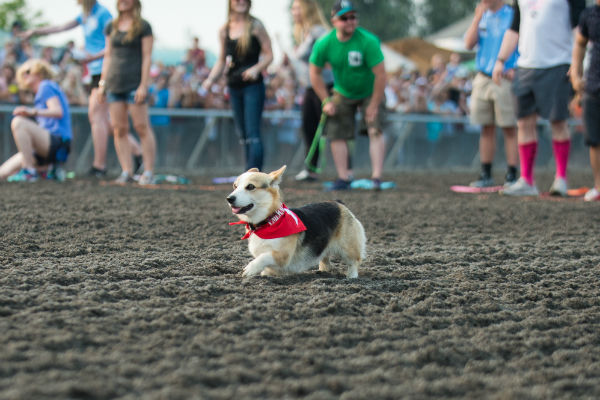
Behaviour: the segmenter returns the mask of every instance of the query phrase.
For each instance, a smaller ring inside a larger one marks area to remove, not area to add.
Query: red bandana
[[[246,233],[241,239],[243,240],[249,238],[253,233],[264,239],[272,239],[279,238],[295,234],[306,230],[307,229],[298,216],[283,204],[282,204],[276,212],[264,222],[255,227],[244,221],[232,222],[228,225],[246,224]]]

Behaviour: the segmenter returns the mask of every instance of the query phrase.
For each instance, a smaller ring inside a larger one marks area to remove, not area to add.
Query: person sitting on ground
[[[17,71],[17,80],[23,89],[30,90],[35,93],[34,107],[20,106],[16,107],[13,112],[14,117],[11,123],[11,128],[18,152],[0,166],[0,179],[7,179],[12,182],[32,182],[38,180],[40,171],[47,170],[49,165],[65,162],[69,153],[72,136],[70,112],[67,97],[56,82],[52,81],[52,68],[47,62],[37,59],[32,59],[25,62]]]

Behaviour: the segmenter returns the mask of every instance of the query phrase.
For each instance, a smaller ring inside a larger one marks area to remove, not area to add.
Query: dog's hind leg
[[[358,278],[358,268],[360,264],[366,256],[366,239],[361,224],[356,224],[354,231],[347,235],[348,240],[345,241],[342,246],[342,252],[341,254],[344,262],[349,266],[346,274],[347,278]]]
[[[331,266],[329,256],[327,255],[320,260],[319,265],[319,271],[325,272],[329,272],[331,270]]]

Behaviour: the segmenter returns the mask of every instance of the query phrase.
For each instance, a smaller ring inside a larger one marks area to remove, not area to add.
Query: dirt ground
[[[449,192],[449,185],[468,182],[472,175],[403,173],[393,177],[399,188],[381,192],[324,193],[318,184],[295,185],[290,172],[283,185],[286,204],[292,208],[312,201],[342,199],[364,224],[368,239],[368,256],[356,280],[345,280],[343,268],[327,274],[312,270],[302,274],[275,278],[241,278],[242,267],[251,259],[240,226],[227,226],[234,219],[224,199],[230,186],[211,186],[208,179],[198,178],[178,191],[166,185],[157,189],[108,186],[80,179],[64,183],[0,184],[0,399],[282,399],[287,398],[340,399],[458,398],[497,399],[600,398],[599,205],[570,200],[508,198],[497,195],[460,195]],[[590,184],[590,174],[572,174],[572,185]],[[550,186],[551,175],[539,177],[540,189]]]

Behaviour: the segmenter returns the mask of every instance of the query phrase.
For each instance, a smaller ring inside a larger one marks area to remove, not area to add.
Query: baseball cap
[[[338,17],[344,14],[352,11],[356,11],[351,1],[347,0],[336,0],[333,5],[331,13],[333,17]]]

